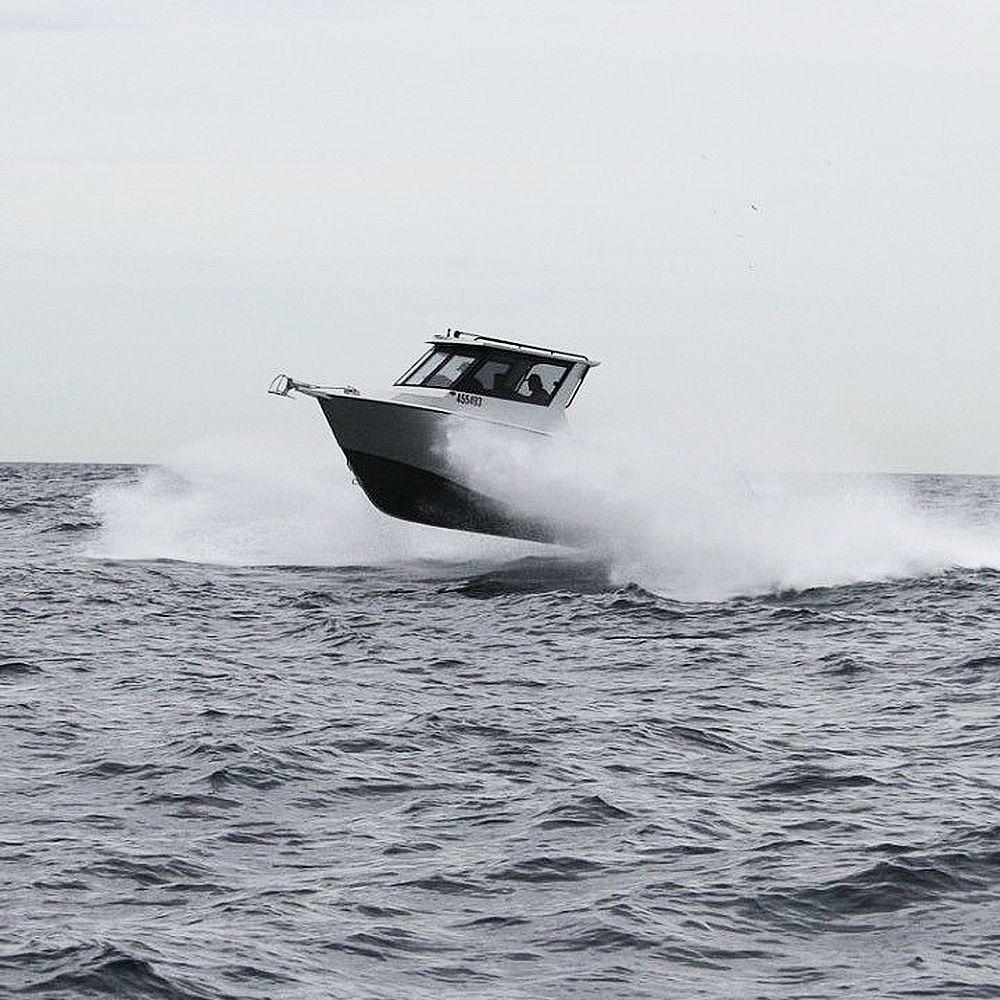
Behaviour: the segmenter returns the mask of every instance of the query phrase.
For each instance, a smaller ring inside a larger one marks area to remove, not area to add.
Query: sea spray
[[[952,513],[922,509],[899,478],[835,475],[752,474],[709,467],[671,453],[658,434],[616,433],[586,443],[568,436],[511,439],[502,428],[468,422],[455,428],[448,441],[451,458],[474,489],[501,499],[529,517],[561,524],[564,539],[608,559],[621,581],[635,581],[649,589],[685,598],[721,598],[729,595],[922,575],[951,567],[1000,566],[1000,536],[995,525],[971,525]]]
[[[924,509],[906,488],[906,480],[886,477],[762,475],[712,469],[668,455],[662,441],[621,434],[585,442],[566,437],[513,440],[499,428],[465,422],[448,440],[449,457],[467,484],[527,515],[560,525],[564,540],[586,557],[607,563],[616,579],[676,597],[695,599],[921,575],[956,566],[971,568],[1000,566],[1000,535],[995,522],[972,524],[954,512]],[[101,524],[87,551],[95,557],[118,559],[170,559],[227,565],[376,565],[419,559],[495,565],[540,553],[573,556],[569,550],[438,529],[392,520],[372,507],[333,448],[318,456],[308,448],[272,438],[241,437],[195,443],[129,479],[99,488],[91,501]]]
[[[245,436],[201,441],[179,450],[161,464],[144,469],[134,478],[98,488],[91,501],[102,525],[88,552],[95,557],[122,559],[167,559],[227,565],[315,565],[380,564],[412,559],[516,558],[535,547],[511,541],[452,533],[391,519],[373,508],[343,462],[332,439],[326,452],[318,456],[305,447],[274,438]]]

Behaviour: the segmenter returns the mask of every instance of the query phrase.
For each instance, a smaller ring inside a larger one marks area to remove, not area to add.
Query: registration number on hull
[[[482,397],[476,395],[459,392],[460,393],[456,393],[456,401],[461,405],[466,405],[478,407],[482,407]]]

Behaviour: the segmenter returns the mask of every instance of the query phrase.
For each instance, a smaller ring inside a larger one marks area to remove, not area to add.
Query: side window
[[[451,354],[445,363],[420,383],[424,386],[438,388],[450,388],[461,375],[472,363],[474,359],[472,355]]]
[[[511,388],[509,382],[511,373],[512,363],[507,361],[490,359],[481,364],[472,375],[470,382],[471,391],[491,395],[505,396],[510,394]]]
[[[561,385],[568,370],[569,366],[543,362],[532,365],[518,384],[516,391],[517,398],[540,405],[548,405],[555,393]]]

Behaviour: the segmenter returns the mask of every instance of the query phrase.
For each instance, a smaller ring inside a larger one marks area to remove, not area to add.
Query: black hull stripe
[[[443,477],[411,465],[357,451],[345,451],[348,462],[355,476],[373,505],[388,515],[405,520],[439,527],[544,542],[556,541],[553,527],[537,520],[521,517],[498,502]]]

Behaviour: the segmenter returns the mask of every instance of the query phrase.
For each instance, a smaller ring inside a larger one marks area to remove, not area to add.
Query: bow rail
[[[286,397],[294,392],[319,398],[339,393],[349,395],[360,395],[360,391],[352,385],[340,386],[321,386],[295,380],[286,374],[279,374],[273,378],[267,390],[269,394]]]

